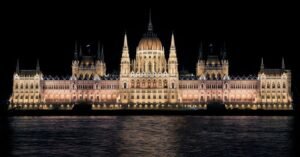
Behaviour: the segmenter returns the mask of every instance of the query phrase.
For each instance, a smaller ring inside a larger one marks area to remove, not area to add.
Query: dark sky
[[[95,46],[98,39],[104,44],[105,58],[109,72],[119,69],[120,58],[124,32],[127,31],[131,58],[135,55],[135,48],[146,29],[149,8],[152,8],[152,19],[155,31],[160,38],[168,53],[172,31],[174,31],[180,70],[183,68],[194,73],[198,52],[199,44],[202,40],[206,46],[211,42],[215,43],[217,49],[226,41],[230,65],[230,74],[235,75],[242,75],[257,74],[260,64],[260,58],[264,57],[265,67],[276,68],[281,68],[281,56],[285,57],[287,67],[292,69],[294,85],[300,79],[299,70],[297,66],[298,59],[297,54],[300,50],[299,41],[299,12],[294,4],[271,3],[219,4],[209,4],[205,3],[193,4],[174,3],[164,4],[148,0],[146,4],[128,4],[124,3],[106,4],[92,4],[88,3],[74,4],[69,3],[65,4],[8,4],[1,17],[1,47],[0,86],[1,92],[0,99],[7,99],[11,92],[12,77],[14,72],[17,58],[20,58],[20,67],[27,69],[35,68],[36,59],[39,58],[42,71],[46,74],[57,75],[69,75],[71,71],[71,61],[73,56],[74,40],[81,40],[82,45],[89,44]]]

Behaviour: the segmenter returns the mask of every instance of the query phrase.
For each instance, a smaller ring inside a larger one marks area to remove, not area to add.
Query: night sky
[[[0,95],[0,99],[8,99],[11,92],[12,77],[14,72],[17,58],[20,58],[20,69],[31,69],[35,68],[37,58],[39,58],[42,72],[47,75],[70,75],[75,40],[80,40],[82,45],[91,44],[92,48],[96,48],[97,39],[104,44],[105,59],[109,73],[119,70],[120,61],[124,32],[127,32],[131,59],[135,54],[135,49],[147,27],[149,7],[152,9],[152,20],[154,28],[165,48],[167,58],[169,51],[171,32],[174,31],[180,71],[184,69],[195,74],[196,63],[201,40],[207,48],[209,43],[214,43],[216,52],[226,42],[228,55],[230,63],[230,75],[257,75],[260,65],[260,58],[264,57],[265,68],[281,68],[281,57],[285,58],[286,67],[292,69],[294,92],[299,84],[300,74],[297,66],[298,58],[296,54],[300,52],[299,39],[299,12],[293,4],[270,3],[224,4],[175,4],[171,3],[167,5],[150,1],[145,4],[109,4],[105,5],[97,4],[17,4],[7,5],[1,19],[1,38]]]

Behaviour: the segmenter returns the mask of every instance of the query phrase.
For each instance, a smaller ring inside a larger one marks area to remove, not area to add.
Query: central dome
[[[163,50],[163,47],[161,42],[159,38],[155,36],[147,36],[143,37],[140,41],[138,46],[138,50]]]

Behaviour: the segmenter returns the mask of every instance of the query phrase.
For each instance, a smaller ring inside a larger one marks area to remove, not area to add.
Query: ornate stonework
[[[196,64],[196,75],[192,74],[179,74],[174,34],[171,35],[171,41],[169,49],[169,55],[165,57],[165,49],[160,40],[153,31],[151,20],[150,20],[147,31],[140,41],[136,50],[136,56],[131,58],[129,54],[127,35],[125,33],[120,66],[120,75],[106,73],[106,65],[104,58],[103,45],[98,44],[97,54],[93,55],[89,53],[84,55],[80,45],[79,52],[77,42],[75,46],[74,59],[72,63],[72,76],[68,77],[60,77],[44,76],[40,70],[38,62],[36,70],[20,70],[18,62],[13,79],[13,92],[10,99],[10,109],[62,109],[67,110],[71,109],[75,104],[84,102],[92,104],[94,109],[163,109],[167,108],[172,109],[206,109],[209,104],[217,102],[225,105],[226,109],[243,109],[284,110],[292,110],[291,72],[285,68],[283,59],[281,69],[265,69],[262,59],[261,68],[257,76],[239,77],[234,77],[229,75],[229,62],[227,58],[227,52],[224,45],[220,55],[215,54],[211,44],[207,57],[204,57],[201,43],[198,62]]]

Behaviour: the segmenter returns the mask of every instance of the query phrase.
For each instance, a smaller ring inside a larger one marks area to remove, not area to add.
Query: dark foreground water
[[[234,156],[238,157],[245,156],[263,157],[270,156],[275,157],[300,156],[297,152],[300,147],[297,147],[299,134],[298,119],[292,116],[257,117],[253,116],[148,116],[96,116],[94,117],[13,117],[1,120],[1,130],[0,139],[2,144],[1,149],[0,156],[76,156],[126,156],[130,157],[141,156],[202,156]]]

